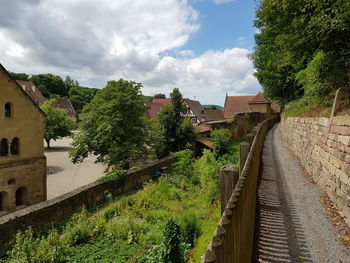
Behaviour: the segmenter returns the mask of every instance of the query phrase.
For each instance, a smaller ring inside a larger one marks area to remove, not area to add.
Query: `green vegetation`
[[[82,111],[83,107],[89,103],[94,97],[99,89],[96,89],[72,85],[69,89],[68,93],[69,97],[70,100],[74,108],[79,115]]]
[[[188,118],[183,117],[187,110],[182,101],[183,99],[182,95],[178,89],[176,87],[170,95],[172,104],[162,109],[158,116],[158,121],[157,126],[164,138],[164,151],[159,156],[167,156],[171,152],[175,152],[184,149],[188,143],[191,143],[195,137],[195,134],[193,126],[191,122]]]
[[[336,89],[350,87],[350,77],[349,73],[350,63],[350,41],[350,2],[346,0],[329,1],[325,0],[314,1],[294,0],[283,0],[279,1],[269,0],[261,0],[256,13],[257,17],[255,25],[260,31],[256,36],[256,49],[252,57],[257,71],[255,75],[264,89],[264,93],[271,99],[275,99],[289,107],[287,115],[292,116],[305,113],[309,111],[314,112],[331,105]]]
[[[204,252],[206,242],[211,235],[218,220],[218,207],[216,200],[219,194],[219,169],[225,163],[216,160],[214,154],[206,150],[201,158],[194,160],[192,151],[188,149],[174,154],[180,159],[174,166],[174,170],[170,174],[162,176],[157,182],[149,182],[144,184],[143,188],[135,193],[129,193],[115,198],[109,197],[108,202],[98,210],[90,211],[85,209],[71,217],[68,221],[40,236],[35,237],[30,229],[22,233],[18,233],[15,246],[1,262],[11,263],[26,262],[44,263],[53,262],[67,263],[80,262],[131,262],[142,262],[146,263],[157,262],[182,262],[191,256],[196,255],[190,262],[199,262],[200,254]],[[125,171],[119,171],[102,180],[122,182],[126,175]],[[195,246],[194,252],[190,253]]]
[[[76,125],[74,120],[68,116],[66,110],[56,107],[56,100],[52,99],[45,102],[40,107],[46,115],[45,124],[44,138],[47,143],[47,147],[50,148],[50,141],[53,140],[70,135],[71,135],[71,130],[74,129]]]
[[[109,81],[106,87],[98,91],[96,95],[90,103],[85,107],[81,116],[81,122],[79,131],[73,137],[73,144],[75,148],[69,153],[74,163],[81,162],[91,153],[97,156],[97,161],[105,163],[111,166],[116,165],[122,168],[129,169],[130,162],[139,158],[145,153],[146,123],[143,117],[145,111],[145,107],[143,103],[143,98],[140,91],[142,84],[121,79],[117,81]]]

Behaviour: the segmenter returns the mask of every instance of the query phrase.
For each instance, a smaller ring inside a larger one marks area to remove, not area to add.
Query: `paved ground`
[[[313,262],[317,263],[326,262],[331,263],[346,262],[350,262],[350,253],[349,248],[342,245],[337,237],[338,233],[332,225],[328,216],[324,214],[324,208],[320,202],[322,192],[318,190],[316,185],[310,183],[303,174],[298,164],[292,157],[281,141],[281,137],[278,124],[269,133],[265,142],[263,157],[263,171],[259,187],[258,216],[258,221],[256,235],[255,262]]]
[[[98,178],[102,176],[105,168],[103,165],[94,163],[95,159],[91,156],[82,163],[77,164],[73,164],[68,156],[68,152],[73,149],[70,145],[72,140],[69,138],[64,138],[62,139],[51,142],[51,149],[45,148],[45,154],[47,158],[48,173],[47,176],[47,198],[50,199],[71,191],[79,187],[95,181]]]

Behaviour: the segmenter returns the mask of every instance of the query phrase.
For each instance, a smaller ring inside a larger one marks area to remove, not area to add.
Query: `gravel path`
[[[303,174],[297,162],[292,157],[282,142],[278,124],[268,134],[265,142],[263,156],[263,169],[258,192],[258,219],[256,235],[255,262],[312,262],[317,263],[326,262],[331,263],[346,262],[350,262],[350,249],[341,244],[337,237],[338,233],[332,225],[328,216],[324,214],[324,208],[320,201],[322,193],[316,186],[308,181]]]

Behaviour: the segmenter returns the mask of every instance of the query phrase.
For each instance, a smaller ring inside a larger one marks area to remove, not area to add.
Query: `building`
[[[191,121],[194,126],[200,125],[199,124],[206,121],[205,111],[199,101],[196,101],[185,98],[184,100],[183,98],[183,103],[187,110],[184,116],[190,118]],[[155,119],[161,110],[163,108],[171,104],[171,99],[169,98],[166,98],[162,99],[154,99],[150,102],[146,102],[145,105],[147,107],[147,111],[144,115],[146,118],[151,119]]]
[[[72,119],[77,120],[76,112],[70,100],[65,98],[66,99],[58,99],[56,103],[56,107],[66,110],[69,117],[74,118]]]
[[[256,112],[270,114],[276,113],[280,113],[281,110],[281,106],[275,102],[267,100],[264,95],[260,91],[257,95],[237,96],[226,96],[224,110],[224,118],[227,119],[233,118],[235,116],[240,113],[245,113]]]
[[[48,99],[44,97],[38,88],[37,89],[33,82],[29,81],[25,81],[17,80],[16,81],[22,88],[31,98],[36,104],[40,106],[42,104]]]
[[[39,202],[46,200],[46,160],[44,153],[43,139],[45,114],[41,110],[38,105],[23,88],[15,81],[0,63],[0,167],[0,215],[2,215]]]

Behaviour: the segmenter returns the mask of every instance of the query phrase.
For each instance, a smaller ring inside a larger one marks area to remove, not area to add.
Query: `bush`
[[[115,182],[117,186],[118,185],[121,185],[125,180],[128,173],[127,174],[127,170],[119,169],[115,170],[114,170],[106,175],[102,177],[97,180],[99,182]]]
[[[232,134],[228,129],[220,129],[212,131],[211,135],[211,139],[214,143],[216,147],[215,152],[215,154],[217,158],[221,156],[227,152],[228,150],[227,148],[231,140]]]
[[[196,241],[200,234],[200,226],[197,218],[196,215],[190,214],[188,214],[183,217],[181,224],[181,232],[183,243],[188,244],[190,248],[194,247]]]
[[[89,220],[87,211],[88,210],[84,209],[79,213],[77,213],[72,216],[70,221],[68,223],[65,230],[66,234],[64,238],[68,245],[72,246],[73,245],[77,245],[86,242],[92,234],[93,232],[93,227],[94,227]]]
[[[183,261],[180,244],[180,228],[178,224],[172,219],[170,219],[165,226],[164,231],[164,238],[162,258],[163,262],[168,263],[182,263]]]
[[[172,155],[178,158],[177,162],[173,164],[172,169],[172,173],[178,175],[183,175],[187,177],[191,177],[193,174],[193,169],[192,165],[195,160],[194,157],[194,153],[191,149],[187,149],[177,152],[173,153]]]
[[[218,196],[219,192],[219,178],[221,163],[216,160],[214,154],[210,151],[205,149],[201,158],[195,161],[194,166],[194,172],[199,178],[200,184],[202,189],[202,193],[206,201],[212,201]]]

